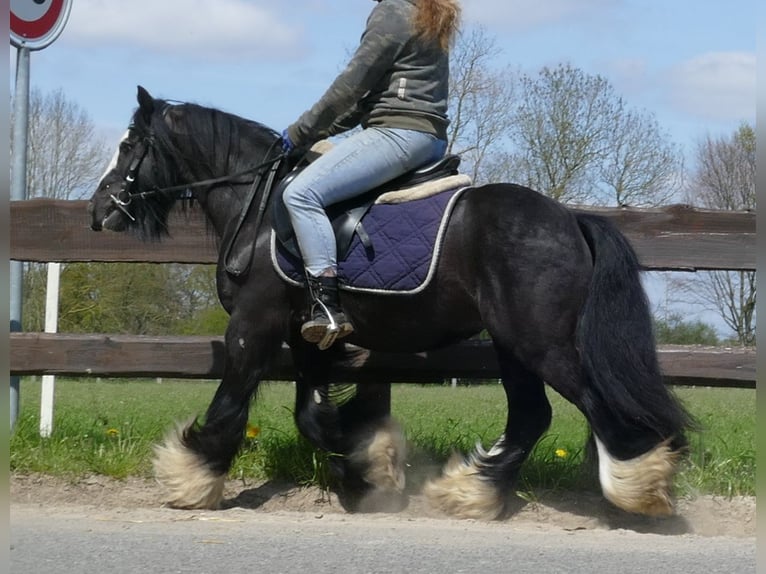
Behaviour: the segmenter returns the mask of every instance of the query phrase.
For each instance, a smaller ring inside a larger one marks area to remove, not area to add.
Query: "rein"
[[[224,183],[244,183],[247,181],[257,181],[262,174],[264,169],[269,166],[273,168],[274,164],[287,157],[288,153],[282,153],[270,159],[236,173],[224,176],[202,180],[186,184],[165,187],[163,188],[154,187],[146,191],[130,192],[126,190],[124,194],[128,201],[120,201],[121,205],[126,206],[135,198],[144,199],[158,195],[163,195],[201,187],[208,187]],[[249,180],[237,182],[238,178],[260,171],[260,172],[254,176],[253,180]],[[132,184],[135,178],[130,174],[125,179],[127,184]],[[272,151],[274,144],[272,146],[266,154],[267,158]]]
[[[185,198],[192,188],[209,187],[224,184],[252,182],[225,252],[224,259],[226,269],[231,275],[238,276],[246,272],[249,267],[254,245],[246,246],[242,255],[232,260],[231,253],[249,213],[265,174],[267,175],[255,220],[254,228],[256,236],[264,217],[276,176],[284,160],[290,156],[289,152],[280,153],[270,158],[274,150],[280,143],[280,139],[276,139],[269,147],[264,155],[266,159],[258,164],[236,173],[180,185],[170,186],[162,188],[154,187],[148,190],[132,192],[140,166],[153,144],[153,137],[145,136],[140,142],[139,153],[135,154],[124,180],[124,185],[118,196],[112,194],[111,199],[116,208],[132,220],[136,221],[128,208],[134,198],[142,199],[182,192],[186,193],[179,198]],[[255,173],[250,180],[239,181],[241,177]]]

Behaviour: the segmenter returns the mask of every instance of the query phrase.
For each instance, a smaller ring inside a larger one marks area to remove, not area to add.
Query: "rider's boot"
[[[326,276],[314,277],[307,273],[307,279],[310,297],[312,301],[310,319],[301,326],[301,335],[306,341],[317,344],[321,350],[329,348],[336,340],[344,337],[353,332],[353,327],[340,306],[339,297],[338,280],[336,276]]]

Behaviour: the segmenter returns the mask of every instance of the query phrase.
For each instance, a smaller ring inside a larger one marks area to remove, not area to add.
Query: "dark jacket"
[[[372,10],[358,48],[343,72],[337,77],[319,101],[286,130],[295,146],[308,146],[321,139],[346,131],[358,125],[413,129],[433,134],[446,140],[449,67],[448,53],[441,48],[436,40],[429,41],[415,35],[413,27],[415,0],[381,0]]]

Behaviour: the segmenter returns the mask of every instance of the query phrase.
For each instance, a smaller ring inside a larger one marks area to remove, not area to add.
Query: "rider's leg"
[[[332,227],[325,211],[326,207],[364,193],[408,171],[442,156],[446,148],[446,143],[429,134],[410,130],[383,128],[367,128],[344,138],[303,170],[289,185],[282,196],[290,217],[305,266],[313,305],[312,316],[302,331],[307,340],[329,346],[337,337],[349,334],[354,329],[343,313],[338,300],[336,244]]]

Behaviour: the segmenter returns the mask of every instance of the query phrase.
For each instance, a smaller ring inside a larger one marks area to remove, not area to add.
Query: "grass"
[[[39,437],[40,383],[30,378],[22,381],[20,414],[10,440],[10,470],[25,473],[36,472],[73,478],[94,473],[120,478],[151,475],[151,448],[175,422],[203,413],[216,388],[215,383],[198,381],[106,380],[57,378],[53,432],[49,438]],[[409,469],[415,483],[446,460],[453,451],[468,452],[478,441],[488,448],[502,432],[506,414],[504,394],[499,384],[454,387],[396,385],[392,397],[392,411],[403,427],[411,446]],[[704,428],[690,436],[691,450],[676,481],[678,494],[754,495],[755,491],[755,390],[715,388],[676,388],[677,393]],[[250,479],[280,479],[303,484],[327,484],[326,454],[317,453],[298,435],[292,420],[293,386],[289,383],[262,384],[259,399],[251,409],[249,435],[230,475]],[[589,432],[583,416],[571,405],[551,391],[550,397],[554,413],[551,428],[539,441],[523,469],[519,485],[520,491],[596,488],[591,475],[583,472],[584,446]]]

